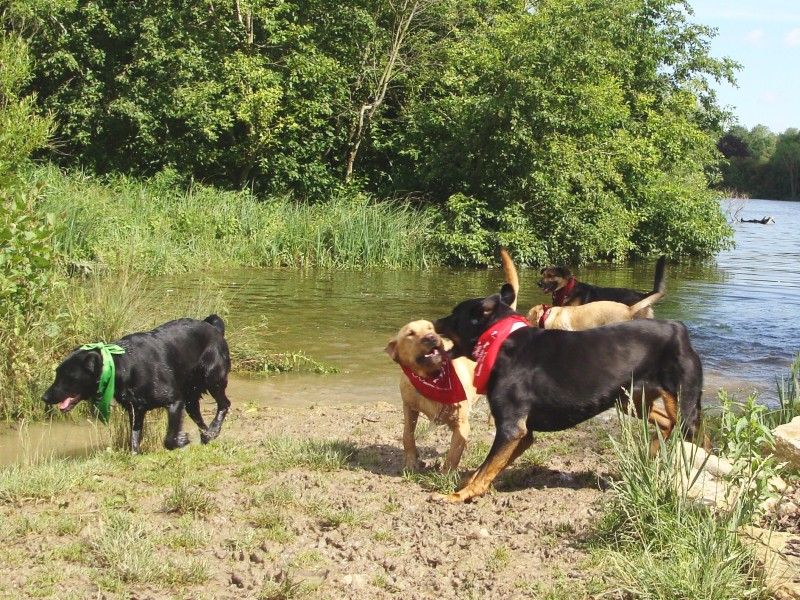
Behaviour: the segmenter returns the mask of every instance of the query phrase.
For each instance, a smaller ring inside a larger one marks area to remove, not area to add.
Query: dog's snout
[[[438,343],[438,336],[434,333],[427,333],[422,339],[422,341],[428,344],[435,345]]]

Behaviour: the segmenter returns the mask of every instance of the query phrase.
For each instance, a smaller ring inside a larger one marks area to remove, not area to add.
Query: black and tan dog
[[[576,306],[598,301],[610,301],[617,302],[631,306],[654,294],[664,294],[665,257],[661,256],[657,261],[655,270],[653,290],[649,292],[640,292],[624,288],[600,287],[578,281],[567,267],[546,267],[541,270],[541,278],[537,284],[544,292],[552,295],[552,306]],[[646,318],[653,318],[652,309],[648,309]]]
[[[113,396],[128,413],[131,427],[130,445],[133,453],[139,452],[145,412],[162,406],[168,410],[168,426],[164,446],[170,450],[189,444],[187,434],[181,430],[184,408],[200,430],[202,443],[206,443],[217,437],[230,406],[226,393],[230,363],[229,349],[224,336],[224,322],[218,315],[211,315],[204,320],[184,318],[166,323],[150,331],[126,335],[116,343],[118,352],[106,356],[98,349],[76,349],[57,367],[55,381],[43,395],[44,403],[58,406],[62,412],[68,412],[82,400],[96,398],[104,369],[110,369],[104,361],[113,360]],[[209,426],[205,424],[199,406],[200,396],[208,391],[217,402],[217,412]]]
[[[686,327],[677,321],[635,320],[577,332],[524,327],[514,330],[501,344],[490,372],[486,393],[496,425],[495,439],[486,459],[459,491],[445,498],[451,501],[465,501],[485,493],[496,476],[532,444],[534,431],[555,431],[570,428],[614,406],[619,400],[644,398],[648,419],[657,425],[663,438],[667,438],[677,423],[677,414],[680,406],[682,434],[689,440],[698,436],[701,412],[702,367],[699,357],[691,345]],[[485,340],[487,332],[496,331],[502,322],[520,318],[509,306],[515,299],[514,289],[506,284],[497,295],[467,300],[457,305],[450,315],[435,322],[436,331],[454,340],[453,356],[469,356]]]

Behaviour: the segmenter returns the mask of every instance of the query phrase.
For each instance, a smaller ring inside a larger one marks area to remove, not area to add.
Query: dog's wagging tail
[[[691,345],[686,327],[681,322],[646,319],[626,322],[575,332],[524,327],[511,333],[501,348],[488,382],[487,397],[496,425],[495,439],[484,462],[457,492],[445,498],[452,501],[465,501],[485,493],[496,476],[532,444],[534,431],[555,431],[570,428],[612,407],[619,401],[644,399],[646,418],[658,427],[665,440],[677,424],[680,411],[682,435],[693,441],[699,436],[701,410],[702,368],[699,357]],[[497,295],[463,301],[454,308],[451,314],[434,322],[437,332],[454,340],[454,355],[469,355],[480,335],[498,321],[514,314],[511,305],[515,299],[514,289],[506,283]],[[663,408],[656,403],[660,398]]]

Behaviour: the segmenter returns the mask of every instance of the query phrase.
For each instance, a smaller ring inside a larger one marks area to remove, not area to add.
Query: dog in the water
[[[626,305],[619,302],[605,301],[598,301],[576,306],[549,306],[541,304],[536,305],[529,310],[527,317],[532,325],[545,329],[558,329],[572,331],[579,331],[614,323],[643,318],[649,318],[652,311],[649,307],[663,297],[663,292],[656,292],[647,296],[641,301],[631,306]]]
[[[664,294],[665,288],[665,257],[661,256],[657,261],[655,270],[653,290],[649,292],[640,292],[625,288],[601,287],[578,281],[567,267],[546,267],[541,270],[541,277],[537,285],[545,292],[552,295],[552,306],[577,306],[598,301],[608,301],[617,302],[631,306],[643,300],[648,296],[658,293]],[[652,309],[646,309],[645,318],[653,318]]]
[[[702,368],[699,357],[691,345],[686,327],[680,322],[643,319],[575,332],[520,326],[523,319],[509,306],[516,300],[513,288],[506,283],[496,295],[463,301],[454,308],[451,314],[435,322],[435,331],[453,340],[452,356],[457,357],[478,354],[476,372],[486,370],[485,392],[497,427],[494,442],[484,462],[457,492],[445,498],[451,501],[467,501],[486,492],[494,479],[533,443],[533,431],[556,431],[570,428],[612,407],[619,401],[643,399],[643,412],[659,429],[665,440],[677,424],[677,413],[680,406],[682,434],[691,441],[699,436],[701,410]]]
[[[168,410],[168,423],[164,446],[170,450],[189,444],[187,434],[181,430],[184,409],[199,428],[202,444],[217,438],[231,403],[225,394],[231,364],[228,346],[224,336],[224,322],[218,315],[211,315],[202,321],[186,318],[167,322],[150,331],[130,334],[117,341],[109,354],[99,349],[104,344],[95,344],[74,350],[56,369],[55,381],[43,395],[43,402],[57,406],[63,412],[68,412],[82,400],[90,400],[97,397],[104,376],[104,361],[113,360],[113,365],[105,365],[105,371],[114,366],[112,382],[114,399],[127,411],[131,427],[130,447],[133,453],[139,453],[145,412],[162,407]],[[207,426],[200,411],[199,400],[208,391],[217,403],[217,412],[211,423]]]

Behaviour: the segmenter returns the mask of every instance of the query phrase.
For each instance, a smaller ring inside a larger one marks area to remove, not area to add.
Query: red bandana
[[[474,386],[479,394],[485,394],[490,374],[502,344],[513,331],[530,325],[527,319],[521,315],[515,314],[502,319],[491,326],[480,336],[473,351],[473,357],[476,362],[474,377]]]
[[[420,376],[402,364],[401,368],[417,391],[426,398],[444,404],[453,404],[458,403],[466,399],[466,393],[453,365],[449,354],[443,352],[441,370],[436,376],[425,378]]]
[[[543,305],[543,311],[538,321],[538,327],[544,329],[546,320],[549,315],[550,310],[552,307],[547,305]]]
[[[565,286],[557,290],[552,293],[553,306],[563,306],[566,300],[574,288],[577,283],[577,279],[575,277],[571,277],[567,282]]]

